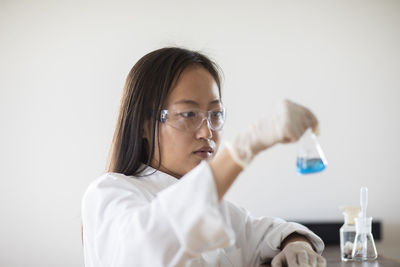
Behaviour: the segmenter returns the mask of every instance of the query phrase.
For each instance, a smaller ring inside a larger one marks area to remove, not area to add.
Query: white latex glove
[[[233,142],[226,144],[229,151],[233,159],[244,168],[248,165],[255,155],[264,150],[278,143],[288,143],[297,141],[309,127],[316,133],[318,132],[318,121],[311,111],[305,107],[285,99],[277,107],[272,115],[261,119],[255,122],[248,130],[237,135]]]
[[[280,267],[284,266],[293,267],[326,267],[326,260],[322,256],[318,254],[314,251],[309,243],[302,241],[296,241],[287,244],[283,250],[273,258],[271,263],[271,267]]]

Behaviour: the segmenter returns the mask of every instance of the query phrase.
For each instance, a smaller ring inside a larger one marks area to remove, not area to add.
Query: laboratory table
[[[323,255],[327,262],[327,267],[400,267],[400,262],[395,260],[384,257],[384,251],[382,256],[380,254],[376,260],[372,261],[356,262],[354,261],[342,262],[340,256],[340,250],[339,246],[334,245],[332,246],[326,246],[326,247],[322,255]],[[264,266],[271,266],[269,265],[261,265]],[[379,254],[379,250],[378,253]]]
[[[359,267],[357,266],[364,267],[400,267],[400,262],[395,260],[384,257],[384,251],[383,254],[378,256],[377,260],[372,261],[356,262],[354,261],[342,262],[340,256],[340,250],[339,246],[326,246],[326,247],[322,255],[324,256],[327,262],[327,267],[333,267],[337,266],[344,267]],[[378,253],[379,254],[379,250]]]

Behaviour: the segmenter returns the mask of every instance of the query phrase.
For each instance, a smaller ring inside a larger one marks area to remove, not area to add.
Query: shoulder
[[[131,176],[125,176],[124,174],[107,172],[98,177],[88,185],[87,191],[90,191],[102,189],[110,187],[130,187],[130,183],[131,184],[128,180],[129,179],[135,179],[135,177]]]
[[[83,198],[84,200],[90,198],[95,198],[99,199],[99,197],[104,198],[108,196],[115,195],[120,195],[124,192],[131,193],[129,194],[135,193],[139,193],[141,190],[140,184],[138,182],[136,177],[132,176],[127,176],[123,174],[117,173],[110,173],[105,173],[100,176],[90,183],[85,192]]]
[[[83,195],[81,205],[83,214],[115,214],[119,211],[128,209],[129,208],[137,208],[147,204],[154,198],[154,195],[146,189],[146,186],[140,177],[128,176],[117,173],[105,173],[90,183]]]

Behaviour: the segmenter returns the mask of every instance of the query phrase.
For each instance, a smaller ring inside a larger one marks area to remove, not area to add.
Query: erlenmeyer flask
[[[360,261],[375,260],[378,256],[371,230],[372,222],[372,217],[368,217],[364,218],[360,217],[355,219],[356,227],[356,236],[354,242],[354,246],[352,252],[352,259]]]
[[[309,174],[319,172],[325,169],[327,165],[327,161],[314,133],[309,129],[307,129],[303,136],[300,138],[298,146],[298,152],[296,168],[299,174]]]

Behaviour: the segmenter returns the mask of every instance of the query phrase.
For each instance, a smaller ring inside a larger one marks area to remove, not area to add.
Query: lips
[[[208,146],[203,146],[203,147],[195,151],[196,152],[208,152],[213,153],[214,151],[212,147]]]
[[[211,157],[214,152],[214,149],[210,146],[204,146],[199,149],[193,152],[196,155],[203,159],[206,159]]]

